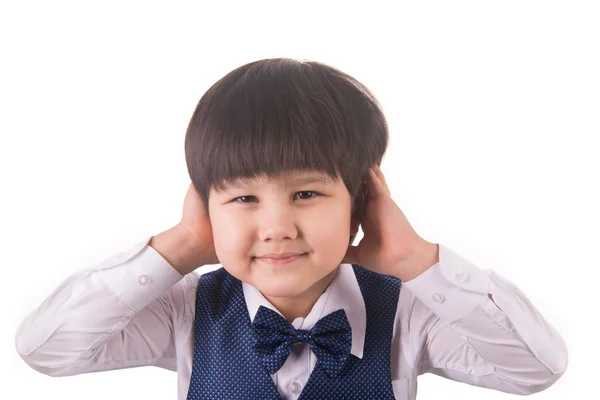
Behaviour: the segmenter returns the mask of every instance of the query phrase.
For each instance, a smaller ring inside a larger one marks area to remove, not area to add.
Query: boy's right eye
[[[233,202],[244,203],[248,203],[245,201],[238,201],[239,199],[248,198],[255,198],[255,196],[242,196],[238,197],[232,200]]]

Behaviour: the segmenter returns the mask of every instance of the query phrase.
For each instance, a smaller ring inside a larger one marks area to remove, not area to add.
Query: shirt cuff
[[[116,254],[95,267],[93,273],[104,282],[113,292],[117,296],[135,312],[142,310],[184,277],[170,265],[158,252],[148,245],[152,236],[150,236],[123,252]]]
[[[439,262],[415,278],[401,284],[407,289],[443,320],[452,321],[459,319],[470,313],[479,304],[487,299],[491,284],[487,274],[472,263],[438,242],[439,248]]]

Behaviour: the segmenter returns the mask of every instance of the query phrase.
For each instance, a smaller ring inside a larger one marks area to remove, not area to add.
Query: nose
[[[294,239],[297,237],[298,232],[293,211],[290,210],[288,206],[272,205],[260,215],[258,235],[261,241],[273,241],[278,242],[284,240],[285,238]]]

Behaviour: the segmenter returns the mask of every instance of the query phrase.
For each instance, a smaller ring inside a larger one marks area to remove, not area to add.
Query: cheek
[[[329,208],[313,218],[305,224],[310,233],[308,238],[309,244],[314,250],[319,250],[316,256],[315,262],[322,263],[325,265],[339,263],[347,251],[350,232],[350,209],[348,205],[344,206],[341,206]]]
[[[224,213],[223,214],[215,213],[211,216],[211,223],[212,227],[215,251],[222,264],[226,263],[226,260],[233,260],[241,254],[244,254],[248,247],[245,248],[247,239],[247,235],[241,227],[228,215]]]

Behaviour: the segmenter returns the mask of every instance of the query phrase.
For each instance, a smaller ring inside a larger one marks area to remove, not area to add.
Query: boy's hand
[[[188,241],[189,245],[185,257],[189,259],[198,266],[212,264],[219,264],[220,262],[217,257],[214,246],[212,227],[208,213],[208,208],[204,203],[201,197],[196,190],[192,183],[190,183],[184,202],[182,215],[182,219],[177,226],[188,236]]]
[[[368,171],[368,177],[366,182],[368,190],[366,212],[359,222],[354,215],[351,230],[357,230],[359,223],[362,227],[364,237],[356,247],[350,245],[341,263],[350,263],[357,264],[378,273],[394,276],[405,282],[415,278],[434,265],[439,261],[438,245],[425,240],[417,234],[392,198],[384,177],[379,167],[376,165]]]
[[[184,202],[182,219],[177,225],[151,238],[148,245],[153,248],[176,270],[182,275],[186,275],[198,268],[208,264],[219,264],[214,247],[212,226],[208,217],[208,213],[201,198],[192,184],[190,184]]]

